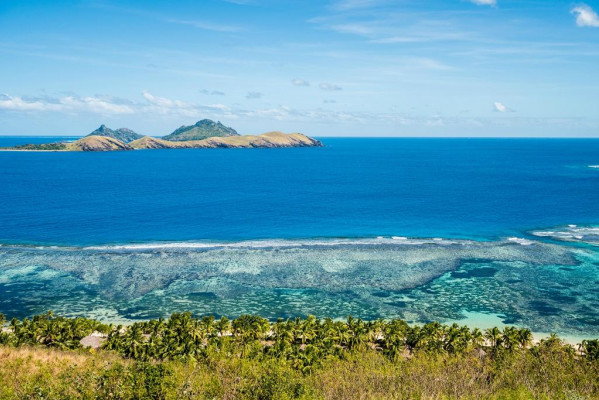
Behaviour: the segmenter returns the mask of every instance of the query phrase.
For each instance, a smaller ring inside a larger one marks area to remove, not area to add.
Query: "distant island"
[[[38,144],[26,144],[2,149],[2,150],[25,151],[116,151],[152,149],[201,148],[271,148],[294,147],[321,147],[322,143],[315,139],[299,133],[286,134],[281,132],[275,131],[257,135],[240,135],[232,128],[205,118],[191,126],[182,126],[171,133],[161,138],[141,135],[128,128],[122,128],[113,130],[104,125],[82,138],[72,142],[61,142]]]

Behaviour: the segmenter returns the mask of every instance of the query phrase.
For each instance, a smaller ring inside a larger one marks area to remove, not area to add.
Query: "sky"
[[[565,137],[599,137],[599,0],[580,2],[541,0],[204,0],[153,1],[77,0],[0,0],[0,135],[85,135],[103,124],[113,128],[128,127],[140,133],[161,136],[205,118],[221,121],[244,135],[277,130],[318,136]]]

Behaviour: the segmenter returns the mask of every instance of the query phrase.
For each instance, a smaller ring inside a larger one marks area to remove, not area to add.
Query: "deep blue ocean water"
[[[369,139],[323,138],[324,148],[162,150],[98,153],[0,152],[0,253],[0,312],[22,317],[51,307],[56,311],[111,320],[131,320],[158,316],[183,309],[234,316],[247,311],[271,317],[309,314],[342,317],[350,313],[362,318],[401,317],[416,322],[437,320],[489,321],[529,326],[538,331],[552,330],[574,335],[599,335],[599,263],[597,253],[599,214],[599,169],[589,167],[599,164],[599,140],[533,139]],[[29,142],[48,142],[56,139],[0,137],[0,147]]]
[[[599,224],[599,170],[587,167],[599,163],[599,140],[477,139],[325,139],[325,148],[169,150],[101,153],[50,153],[0,152],[0,241],[22,243],[83,244],[193,240],[234,240],[260,238],[368,237],[383,235],[495,238],[537,228],[569,224]],[[10,143],[10,139],[2,138],[0,145]]]

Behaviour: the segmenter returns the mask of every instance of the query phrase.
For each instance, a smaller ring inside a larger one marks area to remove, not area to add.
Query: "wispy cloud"
[[[336,32],[343,33],[354,34],[359,35],[366,36],[370,35],[374,33],[373,29],[369,27],[362,24],[352,23],[348,23],[346,24],[337,24],[330,26],[330,29]]]
[[[431,58],[423,57],[405,57],[397,60],[397,64],[404,70],[408,69],[427,70],[451,70],[452,67],[436,60]]]
[[[484,5],[495,6],[497,5],[497,1],[495,0],[469,0],[473,3],[477,5]]]
[[[327,91],[339,91],[343,88],[335,84],[327,83],[320,83],[319,86],[320,89]]]
[[[200,29],[221,32],[237,32],[244,29],[239,26],[234,26],[199,20],[190,20],[174,18],[168,18],[159,13],[149,11],[151,7],[140,8],[124,7],[112,4],[102,1],[91,1],[87,3],[90,7],[106,9],[141,16],[158,20],[169,23],[177,24],[190,25]],[[231,3],[246,4],[253,2],[250,0],[230,0]]]
[[[294,79],[291,81],[293,85],[297,86],[301,86],[305,87],[310,86],[310,83],[308,81],[301,79]]]
[[[581,27],[599,27],[599,17],[597,13],[589,6],[585,4],[581,4],[571,9],[571,13],[576,14],[576,24]]]
[[[201,89],[200,91],[199,89],[199,93],[206,95],[217,96],[223,96],[226,94],[222,91],[212,90],[212,91],[205,89]]]
[[[332,3],[330,7],[335,10],[343,11],[350,10],[369,8],[378,6],[383,4],[388,3],[388,0],[339,0]]]
[[[144,103],[135,103],[136,112],[140,114],[157,115],[163,115],[173,117],[182,117],[195,119],[201,117],[224,118],[237,118],[230,110],[228,106],[220,104],[202,105],[164,97],[157,96],[147,91],[143,91],[142,95],[146,102]]]
[[[195,27],[200,29],[219,32],[230,32],[228,33],[238,32],[243,30],[243,28],[239,26],[227,25],[215,23],[204,21],[191,20],[171,19],[167,19],[164,21],[175,24],[187,25]]]
[[[246,99],[259,99],[263,97],[264,96],[263,93],[259,92],[251,91],[252,92],[248,92],[246,96]]]
[[[371,11],[362,15],[348,14],[339,12],[313,18],[308,21],[321,29],[328,30],[342,34],[354,35],[366,38],[372,43],[389,44],[398,44],[424,42],[459,41],[471,41],[476,40],[477,36],[471,27],[458,27],[459,18],[451,18],[441,19],[434,17],[434,14],[426,14],[410,11],[409,9],[404,12]]]
[[[187,106],[187,103],[177,100],[172,100],[167,98],[155,96],[149,92],[144,90],[142,93],[143,97],[150,103],[158,106],[171,108],[176,107],[180,107],[182,108]]]
[[[203,118],[219,119],[224,121],[243,120],[264,120],[270,124],[274,121],[301,123],[343,124],[343,123],[376,125],[393,127],[395,133],[397,127],[407,127],[412,133],[414,129],[423,132],[440,132],[451,127],[470,128],[477,132],[483,127],[502,129],[512,132],[519,127],[580,127],[596,129],[599,125],[599,119],[563,118],[546,118],[508,117],[478,118],[458,116],[426,115],[411,115],[398,112],[383,112],[339,111],[317,107],[309,109],[294,108],[288,105],[281,105],[264,108],[247,109],[220,104],[202,105],[154,95],[145,90],[142,94],[144,101],[136,102],[104,96],[82,97],[75,96],[34,98],[0,95],[0,113],[4,110],[30,113],[37,112],[48,112],[76,114],[91,113],[101,115],[111,115],[132,114],[148,116],[161,116],[178,121],[183,118],[193,121]],[[501,103],[496,101],[493,106],[500,112],[513,111]],[[325,103],[333,103],[335,100],[326,100]]]
[[[224,2],[236,4],[241,5],[246,5],[253,4],[257,2],[256,0],[223,0]]]
[[[372,43],[389,44],[414,43],[451,41],[472,40],[472,35],[468,32],[451,32],[428,30],[423,30],[419,32],[408,32],[404,35],[384,36],[371,40]]]

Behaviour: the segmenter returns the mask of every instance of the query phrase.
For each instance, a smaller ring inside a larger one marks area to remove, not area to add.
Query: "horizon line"
[[[442,136],[434,135],[412,136],[334,136],[312,135],[306,135],[314,138],[331,139],[599,139],[599,134],[596,136]],[[42,134],[38,135],[34,134],[0,134],[0,138],[4,137],[25,138],[50,138],[59,137],[80,138],[90,135],[62,134]],[[142,136],[146,136],[160,138],[166,135],[154,135],[148,134]],[[252,135],[258,135],[250,133],[239,136]]]

